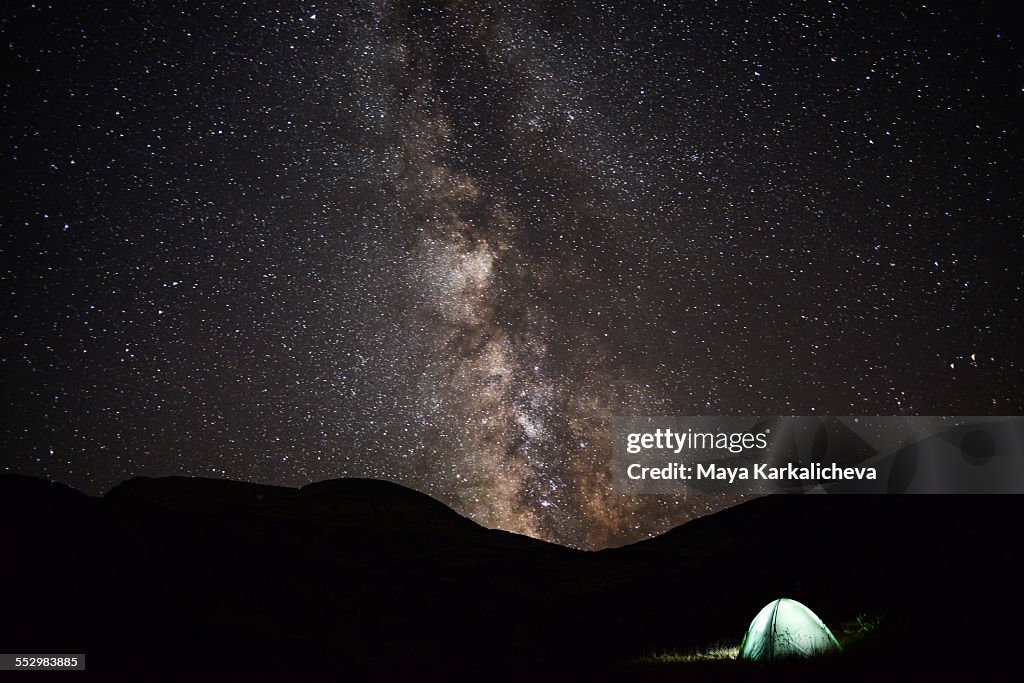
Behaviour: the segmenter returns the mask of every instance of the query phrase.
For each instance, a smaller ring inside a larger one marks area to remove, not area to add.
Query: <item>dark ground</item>
[[[478,526],[426,496],[390,483],[367,480],[324,481],[298,490],[208,479],[133,479],[96,499],[61,485],[17,475],[0,476],[1,548],[0,652],[86,653],[90,680],[205,680],[221,676],[241,680],[506,680],[715,680],[753,677],[863,680],[867,676],[949,677],[998,669],[1012,658],[1022,630],[1022,500],[1014,496],[776,496],[762,498],[684,525],[656,539],[619,549],[585,553]],[[763,605],[780,595],[809,605],[847,645],[845,654],[823,661],[762,667],[734,661],[655,663],[636,660],[661,652],[687,653],[717,642],[737,644],[750,620]],[[874,625],[867,631],[856,623],[858,616]]]

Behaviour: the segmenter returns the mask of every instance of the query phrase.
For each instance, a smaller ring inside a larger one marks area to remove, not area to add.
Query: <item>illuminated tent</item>
[[[824,623],[807,607],[793,599],[781,598],[770,602],[756,615],[746,632],[740,645],[739,658],[753,660],[771,660],[789,658],[805,658],[835,652],[841,649],[836,639]]]

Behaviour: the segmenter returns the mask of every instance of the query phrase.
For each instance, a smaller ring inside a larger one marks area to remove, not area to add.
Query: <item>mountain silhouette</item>
[[[131,479],[98,499],[46,480],[5,474],[0,478],[3,608],[0,618],[0,649],[6,652],[85,652],[88,676],[101,680],[235,677],[244,680],[478,680],[546,680],[568,676],[615,680],[743,677],[745,669],[640,669],[629,662],[656,652],[684,652],[716,642],[737,643],[756,611],[776,597],[798,598],[836,629],[867,614],[884,616],[888,635],[868,654],[847,656],[823,673],[831,678],[861,677],[880,668],[908,675],[978,667],[1007,652],[1018,631],[1022,562],[1013,550],[1024,528],[1016,496],[767,496],[694,521],[648,541],[605,551],[583,552],[479,526],[428,496],[388,482],[362,479],[329,480],[297,489],[220,480],[177,477]],[[814,667],[765,673],[823,675]]]

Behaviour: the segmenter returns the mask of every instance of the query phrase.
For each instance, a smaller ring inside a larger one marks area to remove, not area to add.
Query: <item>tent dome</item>
[[[791,599],[779,598],[766,605],[755,617],[746,632],[740,646],[739,659],[770,660],[786,658],[805,658],[837,651],[841,649],[836,639],[824,623],[808,608],[799,602]]]

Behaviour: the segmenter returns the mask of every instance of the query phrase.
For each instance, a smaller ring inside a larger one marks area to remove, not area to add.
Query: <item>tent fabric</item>
[[[780,598],[763,607],[752,621],[740,645],[739,658],[754,660],[771,660],[789,658],[807,658],[841,650],[838,642],[824,623],[808,608],[799,602],[791,599]]]

